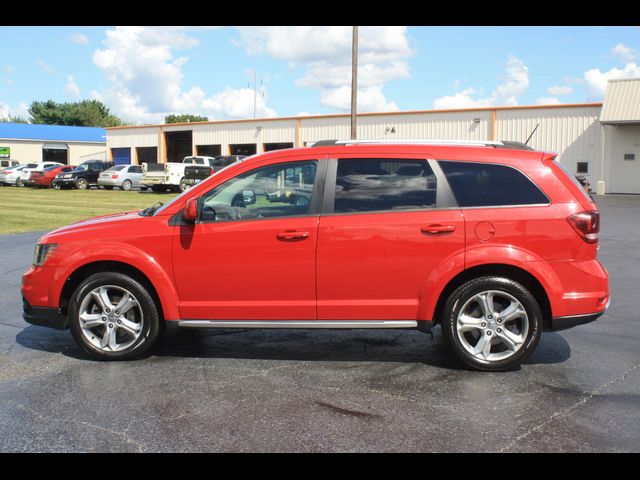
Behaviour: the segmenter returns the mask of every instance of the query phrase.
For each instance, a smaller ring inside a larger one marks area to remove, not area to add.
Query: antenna
[[[253,110],[253,118],[255,121],[256,117],[256,109],[258,90],[258,85],[257,70],[253,71],[254,76],[254,80],[248,84],[249,87],[253,86],[254,93]],[[261,78],[260,81],[260,94],[264,99],[264,93],[262,89],[263,80]]]
[[[528,143],[539,126],[539,123],[538,123],[530,135],[527,139],[525,143],[525,145],[528,145]]]

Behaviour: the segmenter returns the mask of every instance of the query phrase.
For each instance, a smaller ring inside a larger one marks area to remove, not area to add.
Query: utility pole
[[[353,26],[352,43],[352,74],[351,97],[351,139],[357,139],[357,78],[358,56],[358,26]]]

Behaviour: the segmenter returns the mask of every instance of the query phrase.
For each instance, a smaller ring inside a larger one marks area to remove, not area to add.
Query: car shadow
[[[445,343],[440,327],[434,327],[433,336],[414,330],[356,330],[272,329],[193,329],[170,328],[163,332],[159,341],[148,357],[249,359],[254,360],[283,360],[341,362],[386,362],[419,363],[439,368],[455,370],[470,370],[460,363]],[[68,331],[58,331],[30,325],[16,335],[16,342],[25,348],[61,354],[77,359],[88,360],[88,356],[76,345]],[[571,352],[569,345],[561,335],[551,332],[544,332],[536,349],[523,364],[560,364],[570,358]]]

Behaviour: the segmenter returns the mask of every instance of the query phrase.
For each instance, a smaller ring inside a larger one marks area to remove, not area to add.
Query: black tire
[[[514,369],[527,359],[536,347],[540,337],[543,325],[543,316],[539,305],[532,293],[519,283],[510,279],[498,276],[486,276],[469,281],[459,287],[450,294],[445,304],[441,323],[445,339],[457,356],[464,364],[477,370],[486,371],[505,371]],[[515,298],[525,310],[527,318],[518,319],[519,322],[527,322],[528,331],[523,343],[510,357],[500,360],[487,360],[478,358],[465,349],[458,335],[457,328],[458,315],[465,304],[475,296],[485,291],[494,291],[503,292]]]
[[[189,189],[190,187],[190,186],[183,177],[180,182],[179,189],[180,192],[183,192]]]
[[[146,288],[138,281],[124,274],[115,272],[99,272],[88,277],[77,287],[71,299],[68,310],[69,328],[76,343],[92,358],[100,360],[128,360],[140,358],[146,354],[157,341],[161,329],[159,312],[152,297]],[[91,290],[107,285],[121,287],[129,291],[137,300],[144,319],[142,330],[135,343],[123,350],[117,351],[108,351],[102,350],[93,345],[83,334],[79,319],[81,303],[85,296],[90,295]]]
[[[17,179],[15,185],[17,187],[22,187],[24,186],[24,182],[20,179]]]
[[[130,191],[132,187],[132,183],[131,180],[127,180],[129,179],[125,180],[124,180],[120,188],[125,191]]]
[[[89,185],[87,180],[83,178],[78,178],[75,182],[75,188],[82,190],[85,190],[89,188]]]

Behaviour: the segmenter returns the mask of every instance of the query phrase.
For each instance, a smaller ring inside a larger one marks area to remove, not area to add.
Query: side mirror
[[[190,198],[186,203],[185,207],[182,214],[184,221],[191,223],[195,222],[197,218],[197,204],[198,198]]]
[[[252,190],[243,190],[242,194],[243,198],[243,201],[245,205],[251,205],[256,203],[256,199],[255,192]]]

